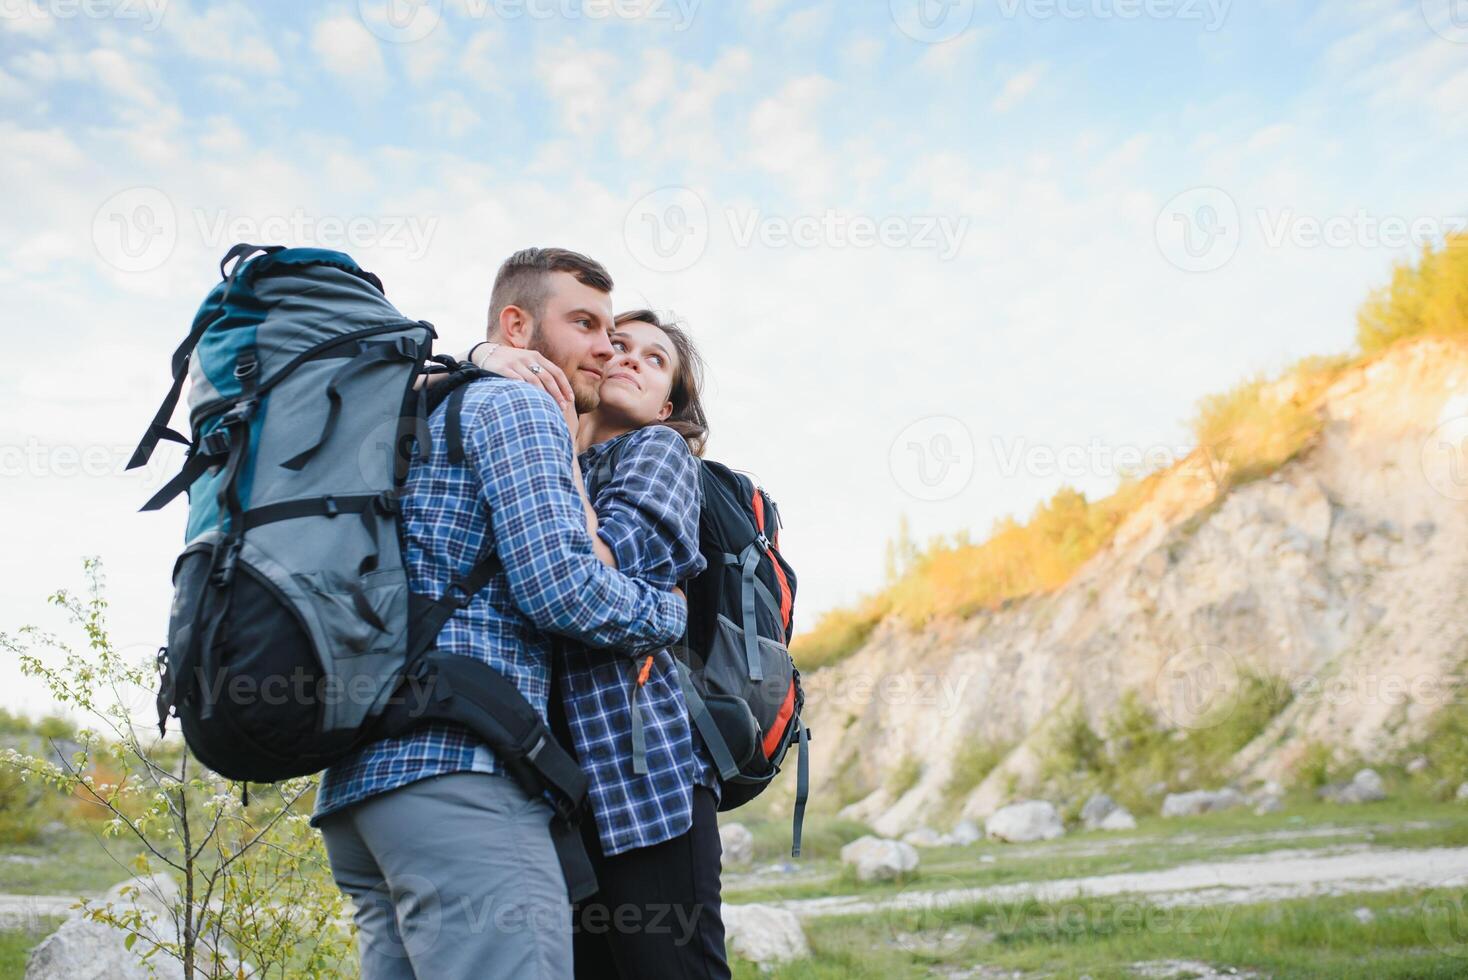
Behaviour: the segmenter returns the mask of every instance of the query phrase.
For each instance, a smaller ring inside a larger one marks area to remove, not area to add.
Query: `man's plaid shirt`
[[[558,676],[575,752],[590,781],[589,799],[604,853],[609,855],[670,840],[688,831],[692,822],[692,786],[718,787],[712,767],[695,751],[691,728],[670,651],[659,650],[645,684],[637,691],[637,678],[646,656],[610,658],[604,653],[565,642]],[[681,436],[667,426],[651,425],[592,447],[580,456],[588,494],[598,515],[598,534],[616,556],[619,570],[664,591],[700,573],[706,564],[698,549],[701,490],[698,465]],[[630,700],[636,691],[646,739],[647,774],[633,772]],[[616,466],[603,478],[596,463],[616,447]]]
[[[595,557],[572,474],[576,456],[563,418],[549,395],[518,380],[491,379],[474,382],[464,393],[462,417],[465,463],[449,464],[443,436],[445,410],[431,415],[432,457],[411,466],[403,497],[404,557],[412,592],[436,597],[492,549],[504,567],[439,633],[437,648],[488,662],[511,680],[544,718],[555,633],[590,646],[620,651],[656,649],[679,638],[687,618],[682,601],[656,585],[641,582],[606,567]],[[334,811],[427,777],[462,771],[497,772],[499,763],[482,743],[458,726],[432,725],[405,736],[378,741],[326,771],[321,782],[313,823]],[[625,664],[628,654],[609,650],[598,655]]]

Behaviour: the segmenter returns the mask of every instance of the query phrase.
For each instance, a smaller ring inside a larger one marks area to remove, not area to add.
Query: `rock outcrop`
[[[1431,339],[1400,345],[1339,375],[1320,400],[1322,431],[1295,458],[1267,477],[1237,486],[1219,500],[1208,462],[1197,453],[1166,471],[1109,542],[1063,588],[960,620],[938,621],[917,632],[885,620],[852,657],[806,677],[808,723],[814,731],[840,734],[811,741],[814,798],[839,791],[849,803],[843,812],[894,838],[918,827],[955,802],[959,817],[980,821],[1007,804],[1044,792],[1043,764],[1058,723],[1078,711],[1099,732],[1129,691],[1174,730],[1215,724],[1244,677],[1259,675],[1287,685],[1295,696],[1281,713],[1210,782],[1248,786],[1268,779],[1290,783],[1310,744],[1326,745],[1345,759],[1394,759],[1420,738],[1434,710],[1452,700],[1440,685],[1453,676],[1468,636],[1468,485],[1462,441],[1468,422],[1468,347]],[[956,802],[950,796],[958,748],[974,742],[1013,747],[1001,763]],[[889,778],[914,758],[925,762],[918,780]],[[789,806],[787,788],[768,794],[775,808]]]

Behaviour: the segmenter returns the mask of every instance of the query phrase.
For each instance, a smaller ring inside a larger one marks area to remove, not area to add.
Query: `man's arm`
[[[634,651],[664,646],[680,638],[686,622],[686,607],[680,598],[604,566],[595,556],[571,470],[575,464],[571,439],[556,404],[545,391],[518,384],[503,386],[476,405],[477,417],[464,418],[466,461],[480,476],[482,503],[488,508],[498,554],[507,574],[512,600],[536,627],[598,647],[624,647]]]

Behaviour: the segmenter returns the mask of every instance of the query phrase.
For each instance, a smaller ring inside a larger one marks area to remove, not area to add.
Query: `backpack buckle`
[[[240,354],[232,373],[236,379],[242,381],[254,376],[258,371],[258,361],[254,352],[247,350]]]
[[[201,442],[201,446],[207,456],[219,456],[227,453],[231,442],[230,434],[227,428],[221,427],[210,432]]]
[[[399,336],[395,341],[395,347],[399,355],[405,359],[415,361],[419,360],[419,344],[411,338],[406,336]]]
[[[762,552],[768,553],[770,551],[771,543],[764,533],[759,533],[756,537],[755,542]]]
[[[225,543],[224,549],[210,578],[211,584],[219,588],[223,588],[228,586],[232,578],[233,569],[242,547],[242,541],[236,536]]]
[[[245,422],[252,418],[258,406],[258,400],[254,398],[249,398],[237,402],[221,419],[221,426],[225,427],[238,423]]]
[[[341,512],[337,501],[335,497],[331,495],[326,495],[322,497],[323,509],[325,516],[334,518]]]

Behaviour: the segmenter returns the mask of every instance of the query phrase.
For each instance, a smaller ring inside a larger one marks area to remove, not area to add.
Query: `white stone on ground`
[[[1226,788],[1217,791],[1201,790],[1177,794],[1168,794],[1164,801],[1161,813],[1162,817],[1177,817],[1192,816],[1229,809],[1243,805],[1246,800],[1236,789]]]
[[[720,824],[719,831],[723,854],[722,859],[726,866],[743,868],[751,865],[754,857],[754,836],[744,825],[737,823]]]
[[[842,864],[854,867],[859,881],[866,882],[893,880],[916,869],[919,862],[918,851],[911,845],[903,842],[867,835],[844,846],[840,853]]]
[[[726,904],[721,907],[728,949],[763,968],[809,956],[810,950],[798,918],[793,912],[767,905],[755,904]]]
[[[1054,839],[1064,835],[1064,826],[1056,807],[1049,802],[1036,800],[1014,804],[998,809],[985,823],[986,836],[993,840],[1014,843],[1020,843]]]
[[[73,910],[59,928],[34,948],[28,960],[24,980],[75,980],[79,978],[106,978],[110,980],[183,980],[182,963],[162,950],[151,957],[153,969],[140,958],[151,946],[140,938],[130,951],[125,944],[129,931],[89,919],[81,909]],[[135,909],[143,918],[138,932],[172,944],[179,941],[173,911],[181,900],[177,884],[169,875],[161,873],[147,877],[130,879],[112,887],[94,906],[112,905],[114,914],[120,917]],[[232,952],[225,950],[227,963],[240,965]],[[245,964],[245,974],[254,972]]]

